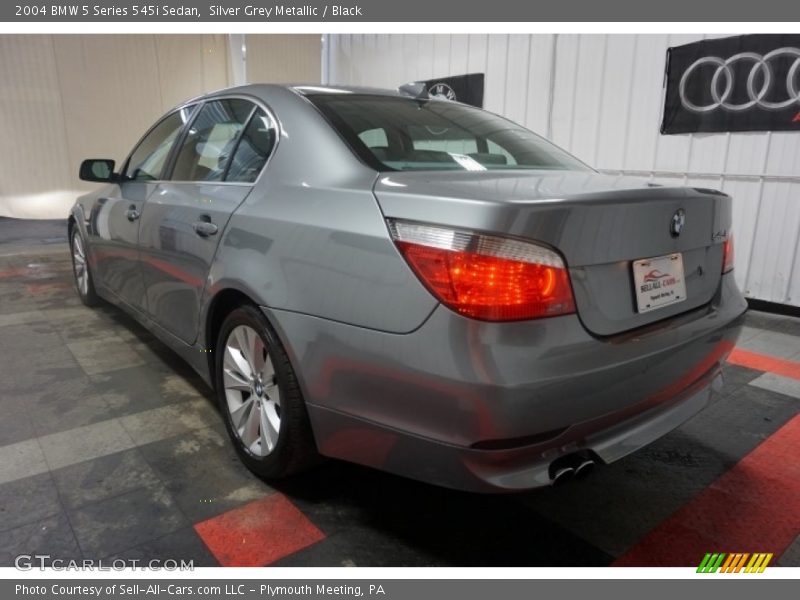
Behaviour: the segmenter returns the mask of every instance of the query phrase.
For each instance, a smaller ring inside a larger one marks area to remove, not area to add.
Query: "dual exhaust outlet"
[[[550,466],[550,477],[554,486],[561,485],[572,479],[584,479],[595,469],[596,462],[592,457],[587,454],[577,453],[561,457],[555,460]]]

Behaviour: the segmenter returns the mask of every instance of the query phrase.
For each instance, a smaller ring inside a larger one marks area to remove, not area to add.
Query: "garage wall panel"
[[[622,119],[618,116],[628,114],[630,109],[632,82],[630,75],[636,54],[636,36],[605,36],[603,79],[599,102],[594,148],[591,163],[598,168],[610,168],[623,163],[630,124],[630,119]]]
[[[636,36],[634,47],[635,53],[631,70],[628,76],[630,81],[630,95],[629,110],[627,114],[618,113],[614,119],[618,122],[628,120],[626,130],[626,149],[623,162],[615,167],[606,168],[627,169],[637,171],[649,171],[654,168],[659,134],[659,124],[661,113],[664,53],[667,41],[664,35]]]
[[[86,157],[109,157],[121,162],[148,127],[167,110],[184,100],[234,84],[227,35],[206,34],[202,35],[46,35],[0,36],[0,123],[6,136],[5,145],[15,150],[0,165],[0,216],[43,218],[64,217],[77,195],[96,186],[77,180],[79,162]],[[250,35],[245,37],[249,80],[280,82],[291,81],[321,81],[321,37],[317,35]],[[386,53],[385,41],[372,35],[374,60],[369,69],[376,69]]]
[[[518,87],[515,81],[508,81],[508,53],[509,35],[493,35],[488,37],[487,43],[485,68],[486,76],[485,81],[484,104],[490,110],[497,113],[504,114],[506,101],[508,96],[518,93]],[[440,71],[430,75],[434,77],[442,76]],[[445,75],[449,72],[445,71]]]
[[[63,98],[63,124],[68,138],[70,179],[75,180],[80,161],[86,157],[109,157],[121,162],[131,147],[156,117],[165,110],[159,72],[156,41],[152,36],[75,36],[66,35],[53,37],[55,65],[60,75],[60,92]]]
[[[726,193],[732,196],[735,200],[733,204],[733,231],[735,239],[735,265],[738,272],[746,273],[750,264],[754,243],[761,193],[762,183],[756,180],[743,180],[729,179],[724,181],[720,187]],[[745,283],[744,278],[740,278],[739,284],[745,291]]]
[[[757,219],[757,224],[749,270],[745,285],[745,290],[758,290],[769,298],[788,298],[791,286],[790,279],[796,259],[797,233],[800,229],[800,203],[797,195],[800,185],[771,181],[766,181],[763,186]]]
[[[524,124],[531,129],[546,137],[550,137],[550,115],[552,96],[553,81],[555,74],[552,66],[556,48],[556,36],[531,36],[528,70],[529,74],[526,95],[526,108]]]
[[[63,108],[52,38],[47,36],[0,36],[0,129],[3,133],[3,158],[0,162],[0,215],[10,214],[12,210],[40,210],[48,200],[40,195],[47,189],[62,198],[70,188],[68,159],[69,150],[63,117]]]
[[[796,176],[800,171],[800,141],[797,134],[784,132],[773,132],[768,137],[767,159],[764,166],[766,174],[773,175]]]
[[[551,140],[565,148],[572,148],[574,143],[573,128],[577,98],[579,61],[580,55],[580,37],[575,35],[566,35],[557,37],[556,46],[556,53],[554,57],[552,87],[552,105],[550,109],[550,122],[549,127]],[[586,158],[575,153],[582,159]]]
[[[320,34],[296,35],[283,34],[279,35],[245,35],[246,50],[247,81],[251,83],[317,83],[321,81],[321,63],[322,43]]]
[[[156,47],[159,83],[164,111],[187,99],[187,94],[196,95],[228,86],[228,59],[226,35],[181,35],[179,36],[154,36]]]
[[[800,306],[800,217],[797,213],[800,202],[800,134],[780,132],[729,133],[664,136],[659,133],[663,102],[666,48],[710,37],[696,34],[652,35],[456,35],[391,36],[388,53],[364,43],[362,36],[336,35],[328,36],[329,83],[394,87],[407,81],[472,72],[486,73],[485,108],[509,117],[546,136],[602,171],[640,176],[669,185],[693,184],[722,189],[733,196],[736,245],[735,277],[749,297]]]
[[[454,71],[450,74],[462,74],[476,72],[485,72],[486,68],[486,60],[490,35],[484,34],[472,34],[467,36],[457,36],[466,38],[468,47],[467,60],[467,68],[465,72]]]
[[[451,67],[451,62],[450,41],[452,36],[443,34],[433,35],[433,48],[431,70],[432,76],[436,76],[435,74],[441,72],[448,72]],[[381,56],[377,55],[374,58],[379,61]],[[390,71],[387,76],[394,76]]]
[[[743,175],[757,176],[768,171],[769,165],[774,161],[768,160],[768,147],[772,144],[770,135],[766,135],[762,133],[751,133],[731,133],[726,135],[728,145],[726,151],[723,173],[737,173]],[[795,172],[800,172],[799,164]]]
[[[509,35],[507,42],[507,50],[508,60],[506,68],[506,88],[513,87],[516,91],[510,94],[505,94],[502,113],[509,118],[517,122],[522,122],[526,121],[528,83],[529,77],[530,47],[530,35]]]
[[[76,196],[94,186],[77,180],[79,162],[85,157],[110,157],[120,162],[148,127],[169,108],[183,100],[228,85],[228,56],[225,36],[209,35],[154,36],[146,35],[25,35],[21,36],[0,36],[0,125],[5,136],[4,145],[13,149],[0,164],[0,216],[43,218],[65,217]]]
[[[693,144],[693,136],[663,136],[658,133],[658,128],[661,117],[661,107],[663,103],[664,91],[663,87],[665,55],[668,47],[688,43],[702,39],[702,36],[684,35],[669,35],[665,36],[658,36],[659,43],[654,49],[656,56],[660,57],[659,63],[650,64],[650,75],[647,81],[648,87],[659,90],[659,101],[653,104],[653,112],[649,115],[648,124],[651,129],[656,127],[656,151],[653,169],[657,171],[678,172],[685,172],[689,170],[691,164]]]
[[[572,146],[580,157],[590,164],[596,165],[600,148],[600,128],[603,118],[605,91],[609,86],[605,85],[608,70],[616,70],[616,65],[610,64],[607,59],[608,45],[608,36],[602,35],[582,36],[578,58],[578,74],[577,87],[573,92],[576,96]]]
[[[456,73],[467,73],[469,70],[469,50],[470,36],[462,35],[457,36],[450,36],[450,42],[449,67]]]
[[[414,79],[420,78],[425,79],[435,77],[434,66],[434,55],[435,37],[431,35],[416,35],[418,49],[416,55],[417,72],[421,74]],[[365,72],[363,76],[364,85],[368,83],[371,74]],[[391,75],[391,70],[388,74],[384,72],[384,75]]]

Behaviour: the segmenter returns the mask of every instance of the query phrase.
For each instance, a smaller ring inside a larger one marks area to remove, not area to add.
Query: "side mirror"
[[[115,161],[108,159],[86,159],[80,164],[79,177],[81,180],[93,182],[112,182],[117,181],[118,175],[114,173]]]

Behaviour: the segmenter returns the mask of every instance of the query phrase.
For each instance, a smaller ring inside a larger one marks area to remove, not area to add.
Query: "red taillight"
[[[732,235],[731,235],[724,241],[723,248],[723,253],[722,274],[727,273],[733,270],[734,264],[734,244]]]
[[[492,321],[506,321],[539,318],[567,314],[576,311],[567,270],[559,255],[549,249],[530,243],[494,236],[489,236],[439,227],[399,221],[389,221],[389,227],[398,248],[420,279],[440,301],[460,314],[473,318]]]

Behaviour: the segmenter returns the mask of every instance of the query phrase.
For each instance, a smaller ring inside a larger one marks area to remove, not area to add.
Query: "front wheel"
[[[216,377],[218,401],[230,436],[242,461],[251,471],[264,478],[281,478],[303,470],[315,462],[318,457],[303,398],[287,355],[266,319],[255,306],[243,306],[230,313],[223,323],[215,350]]]
[[[99,297],[96,293],[90,272],[88,262],[88,256],[84,242],[76,225],[72,231],[70,242],[74,277],[77,292],[83,304],[89,307],[94,307],[99,305],[100,301]]]

